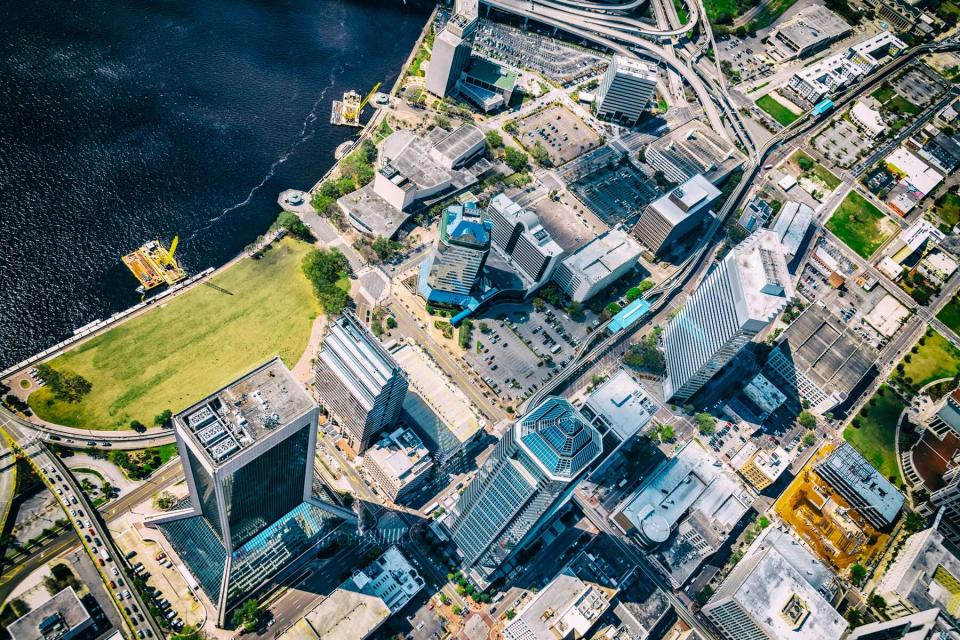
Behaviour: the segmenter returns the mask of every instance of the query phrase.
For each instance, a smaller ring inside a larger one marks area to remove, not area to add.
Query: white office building
[[[933,608],[928,610],[890,620],[870,623],[856,628],[851,633],[846,640],[960,640],[960,632],[938,608]]]
[[[362,453],[377,433],[397,423],[408,386],[406,374],[372,334],[350,312],[346,312],[331,323],[316,358],[314,384],[319,397],[331,414],[337,418],[341,427],[357,451]]]
[[[794,296],[794,288],[788,273],[782,246],[776,234],[762,229],[733,248],[704,280],[676,316],[670,320],[664,332],[667,377],[664,384],[665,398],[674,403],[686,401],[739,352],[741,348],[775,319]]]
[[[383,433],[377,442],[366,451],[363,457],[363,467],[391,500],[400,503],[421,489],[429,478],[433,465],[427,449],[419,437],[410,429],[401,428],[389,433]]]
[[[453,93],[462,73],[470,63],[472,49],[471,38],[476,29],[478,13],[477,3],[468,1],[458,2],[453,15],[440,33],[435,37],[425,79],[425,87],[427,91],[439,97],[445,97]]]
[[[849,625],[832,605],[837,586],[831,571],[789,534],[771,527],[758,537],[723,582],[711,599],[703,608],[703,612],[728,640],[840,640]]]
[[[599,117],[614,121],[625,126],[634,126],[646,108],[655,90],[657,79],[656,69],[640,60],[618,54],[614,56],[600,84],[597,94],[597,113]]]
[[[906,48],[906,44],[889,31],[885,31],[836,54],[825,58],[796,72],[787,85],[800,96],[811,103],[815,103],[842,87],[852,84],[865,75],[871,73],[888,59],[896,56]]]
[[[597,237],[574,253],[563,259],[555,270],[554,279],[560,287],[576,302],[585,302],[635,267],[642,251],[640,245],[624,231],[619,229],[613,229]]]
[[[600,434],[579,411],[566,400],[558,397],[548,397],[506,431],[451,510],[445,523],[454,542],[465,574],[483,589],[510,564],[514,555],[532,540],[568,500],[580,475],[603,452],[602,439]]]
[[[893,617],[907,615],[937,607],[956,620],[960,613],[960,560],[955,554],[954,547],[948,543],[938,529],[939,521],[933,526],[910,536],[903,547],[877,584],[875,592],[883,597],[887,603],[886,615]]]
[[[722,193],[702,175],[698,174],[676,187],[667,194],[650,203],[642,213],[633,231],[637,238],[654,254],[659,254],[666,250],[700,224],[710,205]]]
[[[563,249],[552,238],[549,233],[541,224],[536,214],[520,206],[503,193],[492,198],[487,209],[487,215],[492,224],[492,245],[517,271],[529,289],[534,289],[549,280],[563,253]]]
[[[508,622],[503,630],[503,637],[507,640],[555,640],[567,638],[587,638],[590,631],[610,606],[610,601],[617,591],[583,581],[568,567],[563,570],[532,599],[513,621]]]

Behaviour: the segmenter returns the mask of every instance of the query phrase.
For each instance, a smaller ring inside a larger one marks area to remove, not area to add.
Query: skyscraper
[[[472,48],[470,39],[476,28],[478,13],[477,2],[467,1],[457,2],[454,14],[434,40],[430,59],[425,78],[425,87],[427,91],[440,97],[445,97],[451,93],[464,70],[470,62]]]
[[[452,510],[446,524],[461,556],[465,573],[483,588],[508,564],[514,553],[525,546],[570,497],[578,477],[602,452],[601,435],[578,410],[563,398],[549,397],[506,431]]]
[[[600,84],[597,94],[597,112],[600,117],[615,121],[625,126],[634,126],[646,108],[656,87],[657,77],[655,68],[637,59],[615,54]]]
[[[346,312],[330,324],[315,363],[315,388],[322,402],[339,421],[356,450],[361,453],[367,448],[374,435],[386,428],[392,428],[396,425],[408,387],[406,374],[372,334],[350,312]]]
[[[666,248],[668,252],[676,242],[689,233],[702,221],[708,206],[722,193],[699,173],[648,205],[641,214],[634,231],[637,238],[654,254],[659,254]]]
[[[553,240],[549,233],[541,224],[536,214],[520,206],[502,193],[493,197],[487,209],[487,214],[492,223],[492,232],[493,246],[510,261],[530,288],[536,287],[549,279],[563,252],[562,248]]]
[[[676,403],[686,401],[739,352],[741,348],[775,319],[793,297],[794,289],[788,273],[780,242],[775,233],[762,229],[734,247],[704,280],[676,316],[670,320],[664,332],[667,377],[664,384],[665,399]]]
[[[318,407],[277,357],[173,417],[174,431],[189,490],[189,508],[152,519],[148,524],[160,527],[218,611],[218,624],[223,626],[231,609],[324,540],[352,514],[313,497],[314,453],[316,440]]]
[[[458,304],[470,295],[477,283],[489,253],[491,224],[473,202],[462,205],[451,205],[443,212],[436,246],[433,252],[421,265],[419,291],[427,301],[445,304]]]

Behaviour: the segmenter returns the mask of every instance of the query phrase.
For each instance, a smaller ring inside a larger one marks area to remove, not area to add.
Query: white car
[[[114,576],[118,576],[119,574],[117,567],[112,567],[112,573]]]

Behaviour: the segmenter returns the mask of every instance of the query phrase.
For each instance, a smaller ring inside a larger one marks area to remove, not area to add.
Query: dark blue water
[[[190,273],[228,261],[267,228],[278,212],[277,194],[287,187],[308,188],[332,165],[334,148],[356,131],[329,126],[330,101],[352,87],[365,92],[378,80],[390,87],[425,22],[432,3],[395,0],[75,0],[3,2],[0,20],[0,369],[70,336],[75,328],[137,303],[136,283],[119,258],[148,239],[181,237],[179,256]]]

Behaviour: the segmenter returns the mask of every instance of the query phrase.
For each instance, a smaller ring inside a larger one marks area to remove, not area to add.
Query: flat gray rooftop
[[[813,5],[803,9],[791,19],[780,26],[772,33],[773,37],[782,38],[791,49],[800,50],[815,46],[820,43],[838,38],[852,30],[851,26],[837,14],[820,5]]]
[[[276,429],[288,424],[314,407],[314,403],[280,359],[276,357],[175,416],[175,423],[180,434],[191,439],[215,467],[221,465],[240,451]]]
[[[836,318],[821,304],[812,304],[787,328],[777,347],[787,360],[791,360],[794,369],[825,391],[836,390],[847,396],[868,372],[878,357],[876,351]]]
[[[10,624],[6,629],[14,640],[38,640],[50,635],[57,636],[54,627],[65,628],[69,630],[73,630],[92,625],[92,620],[71,586],[60,591],[43,603]],[[41,632],[40,627],[49,625],[51,629],[46,634]]]
[[[337,203],[348,217],[351,224],[368,234],[391,238],[410,216],[406,213],[398,209],[374,192],[374,183],[372,182],[363,187],[338,199]]]

